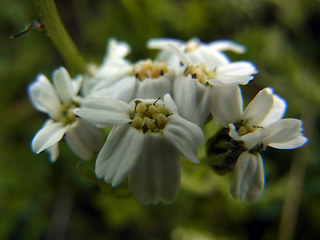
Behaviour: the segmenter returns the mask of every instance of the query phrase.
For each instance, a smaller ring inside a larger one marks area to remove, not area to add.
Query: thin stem
[[[49,36],[57,48],[69,67],[74,71],[82,73],[86,71],[86,62],[79,53],[77,48],[70,37],[65,28],[62,22],[58,13],[55,5],[54,0],[33,0],[34,5],[38,12]]]

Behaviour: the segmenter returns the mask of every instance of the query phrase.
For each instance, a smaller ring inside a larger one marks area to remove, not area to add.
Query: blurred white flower
[[[266,88],[260,91],[244,110],[241,93],[239,87],[234,87],[231,92],[227,88],[221,90],[224,95],[225,104],[221,104],[217,110],[215,117],[219,121],[226,127],[230,128],[229,134],[231,138],[241,143],[246,150],[241,154],[236,162],[234,176],[231,186],[231,193],[234,198],[243,200],[252,201],[256,200],[263,192],[264,184],[264,174],[262,158],[259,153],[268,146],[280,149],[292,149],[300,147],[308,140],[302,135],[302,121],[297,119],[282,119],[286,109],[286,104],[284,100],[278,96],[274,94],[272,88]]]
[[[65,140],[73,151],[82,159],[88,159],[92,156],[93,152],[97,152],[100,148],[102,144],[103,138],[102,132],[92,124],[84,120],[80,119],[73,113],[73,109],[78,108],[81,104],[82,98],[77,95],[80,89],[82,81],[81,77],[71,81],[71,79],[66,69],[61,67],[53,72],[53,81],[54,85],[53,86],[45,75],[38,75],[37,79],[29,86],[28,90],[31,101],[33,105],[36,109],[49,115],[49,120],[47,120],[43,126],[34,137],[32,141],[32,148],[34,152],[39,153],[46,149],[49,152],[51,161],[55,161],[59,154],[58,143],[66,133]]]
[[[95,84],[100,83],[102,87],[110,86],[118,80],[128,72],[131,68],[131,62],[124,58],[130,53],[130,46],[125,42],[119,42],[115,39],[111,37],[108,42],[105,55],[102,64],[99,66],[92,64],[91,63],[88,67],[89,74],[85,78],[82,88],[82,92],[86,95],[90,95],[91,91],[95,91],[97,90],[92,88],[94,88]]]
[[[185,53],[188,58],[192,61],[195,59],[203,59],[204,61],[206,55],[202,56],[203,53],[208,52],[216,57],[214,61],[228,62],[229,61],[226,55],[221,51],[232,51],[236,53],[245,53],[245,47],[232,41],[226,40],[215,41],[207,44],[202,42],[197,38],[193,38],[187,42],[175,39],[159,38],[152,38],[147,43],[148,48],[155,49],[162,49],[158,54],[156,59],[160,61],[164,61],[171,65],[178,67],[180,59],[168,46],[168,45],[172,44],[176,46]]]
[[[234,86],[238,84],[247,84],[253,77],[252,75],[257,72],[255,66],[251,63],[246,61],[230,62],[227,57],[216,51],[210,51],[207,46],[202,46],[193,51],[192,50],[193,55],[183,52],[179,47],[169,42],[166,46],[167,51],[169,49],[179,57],[181,65],[173,84],[173,98],[177,105],[180,115],[188,120],[193,122],[202,127],[210,114],[213,110],[215,102],[222,102],[219,98],[220,95],[216,93],[221,86]]]
[[[117,79],[115,83],[111,85],[106,85],[103,80],[99,81],[94,87],[89,97],[107,97],[129,102],[134,99],[141,98],[159,98],[167,93],[171,93],[173,81],[175,77],[175,73],[165,62],[153,61],[149,59],[147,60],[142,60],[133,65],[123,73],[121,77]]]
[[[103,179],[114,186],[118,185],[128,175],[130,188],[138,201],[145,204],[154,203],[160,201],[169,202],[173,200],[178,191],[180,183],[180,163],[179,154],[192,162],[198,163],[197,150],[202,142],[204,137],[201,129],[194,124],[180,117],[177,111],[175,104],[168,93],[162,102],[160,99],[138,100],[131,101],[129,104],[115,99],[97,98],[83,100],[82,107],[75,111],[80,117],[101,126],[111,125],[115,126],[111,131],[107,139],[96,160],[96,176]]]

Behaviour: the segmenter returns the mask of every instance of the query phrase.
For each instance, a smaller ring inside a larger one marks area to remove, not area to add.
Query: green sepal
[[[206,146],[207,160],[213,171],[220,175],[223,175],[233,170],[236,162],[241,153],[246,150],[243,146],[244,143],[233,140],[229,135],[229,128],[221,128],[215,135],[208,139]]]

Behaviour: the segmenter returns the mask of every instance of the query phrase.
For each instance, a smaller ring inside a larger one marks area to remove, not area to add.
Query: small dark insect
[[[35,29],[39,31],[44,31],[44,27],[43,23],[41,23],[37,21],[33,21],[33,22],[27,25],[26,26],[23,30],[16,34],[13,34],[9,35],[10,40],[11,39],[14,39],[19,37],[24,34],[30,31],[30,29]]]

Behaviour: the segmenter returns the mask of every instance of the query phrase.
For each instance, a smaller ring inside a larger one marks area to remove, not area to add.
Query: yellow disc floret
[[[191,40],[187,42],[185,49],[186,52],[190,52],[196,50],[199,46],[199,42],[194,40]]]
[[[192,75],[190,76],[194,79],[198,79],[202,84],[208,84],[208,79],[213,79],[215,74],[216,73],[212,70],[208,70],[206,65],[204,64],[202,64],[198,65],[188,65],[184,72],[185,76]]]
[[[242,136],[255,131],[258,128],[264,128],[260,126],[253,126],[244,121],[242,121],[237,124],[236,125],[237,131],[240,136]]]
[[[131,125],[135,128],[142,131],[143,133],[150,132],[159,132],[165,127],[166,123],[166,118],[171,115],[171,112],[163,105],[165,104],[158,103],[157,104],[158,100],[153,103],[145,103],[139,100],[135,100],[135,106],[131,115],[131,119],[132,119]]]
[[[73,111],[73,109],[78,107],[81,105],[77,102],[72,102],[68,104],[63,104],[60,109],[60,117],[58,121],[62,122],[65,126],[66,125],[73,123],[77,118],[77,116]]]
[[[163,75],[165,75],[163,74],[169,71],[165,62],[159,62],[155,61],[153,62],[149,59],[145,61],[143,61],[135,65],[132,70],[131,75],[133,75],[138,79],[142,81],[143,80],[147,78],[157,78]]]

